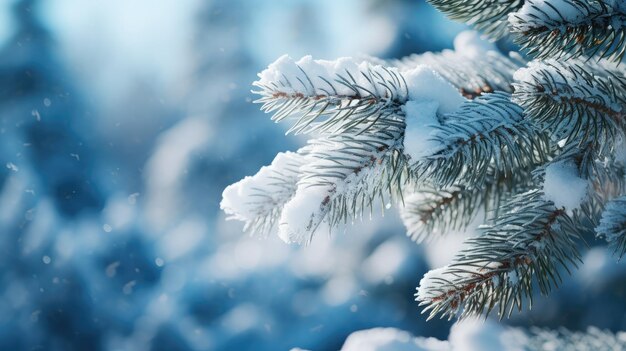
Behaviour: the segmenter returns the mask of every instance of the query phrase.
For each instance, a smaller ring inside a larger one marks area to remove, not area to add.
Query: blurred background
[[[365,54],[386,58],[452,47],[453,37],[465,27],[448,21],[421,0],[285,0],[265,1],[243,0],[1,0],[0,5],[0,350],[286,350],[296,346],[313,350],[338,350],[350,332],[373,327],[396,327],[420,336],[447,337],[451,322],[437,320],[426,322],[412,296],[421,277],[430,267],[444,266],[462,243],[459,234],[419,247],[407,239],[395,212],[339,233],[318,235],[310,247],[291,247],[274,238],[261,239],[244,236],[241,223],[227,222],[218,207],[223,187],[255,172],[279,151],[295,150],[304,140],[284,135],[284,126],[276,125],[252,103],[251,82],[272,61],[286,52],[295,58],[308,54],[324,59]],[[591,325],[614,330],[626,329],[624,298],[626,269],[601,248],[592,248],[584,259],[590,263],[572,276],[564,276],[566,288],[547,299],[537,299],[534,310],[507,321],[514,325],[565,326],[579,330]]]

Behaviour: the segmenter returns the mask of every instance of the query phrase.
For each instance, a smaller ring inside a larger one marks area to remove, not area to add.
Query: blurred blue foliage
[[[189,40],[192,78],[180,79],[186,93],[165,103],[137,76],[135,89],[114,110],[122,115],[114,120],[105,114],[112,112],[75,77],[55,37],[54,28],[47,28],[41,19],[39,0],[18,0],[12,6],[13,33],[0,51],[0,260],[0,350],[284,350],[297,346],[318,350],[337,350],[351,331],[380,326],[400,327],[419,335],[446,338],[450,323],[443,321],[425,322],[412,296],[421,275],[429,268],[420,249],[409,241],[394,216],[335,236],[309,248],[288,247],[272,238],[264,241],[242,236],[239,225],[225,222],[218,205],[223,188],[271,161],[276,152],[296,148],[302,140],[283,136],[284,131],[258,112],[248,88],[256,73],[267,65],[255,39],[258,7],[279,9],[281,2],[259,4],[243,0],[220,0],[199,4],[193,25],[195,35]],[[389,57],[449,47],[454,33],[461,28],[446,22],[422,1],[371,1],[360,6],[394,23],[391,39],[380,55]],[[326,18],[308,18],[307,13],[317,2],[303,0],[292,4],[294,21],[307,19],[306,27],[296,39],[312,46],[304,49],[322,53],[332,36],[319,40]],[[590,317],[582,311],[584,305],[568,301],[578,309],[561,322],[577,329]],[[624,303],[603,304],[622,314],[601,327],[624,328]],[[605,282],[614,298],[623,297],[623,285],[611,283],[624,276],[618,272]],[[567,301],[580,284],[573,284],[561,301]],[[284,53],[271,51],[272,42],[262,46],[276,57]],[[551,309],[557,315],[568,306]],[[113,120],[125,121],[119,129]],[[594,299],[586,295],[584,304]],[[523,317],[513,322],[525,324]]]

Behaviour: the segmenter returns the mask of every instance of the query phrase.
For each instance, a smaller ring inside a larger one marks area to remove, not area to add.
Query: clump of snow
[[[434,338],[416,337],[405,331],[393,328],[376,328],[354,332],[346,339],[341,351],[523,351],[529,342],[529,337],[521,330],[503,327],[488,320],[466,320],[455,323],[452,327],[447,341],[442,341]]]
[[[533,82],[538,80],[534,77],[538,70],[543,68],[541,61],[532,61],[527,64],[527,67],[523,67],[519,69],[514,73],[513,78],[516,82]],[[552,63],[551,59],[543,62],[547,62]],[[557,76],[556,79],[560,79],[563,77]],[[562,79],[559,83],[563,83]]]
[[[229,186],[223,191],[220,207],[229,217],[229,219],[236,219],[248,223],[254,220],[258,216],[271,210],[278,204],[285,203],[293,195],[284,187],[290,183],[293,184],[293,191],[297,182],[297,172],[291,171],[295,166],[300,163],[303,156],[292,152],[278,153],[270,166],[264,166],[253,176],[248,176],[240,181]],[[260,189],[263,191],[263,195],[269,197],[260,199],[257,195]],[[280,174],[283,181],[279,182],[275,178]]]
[[[373,329],[358,331],[351,334],[346,340],[341,351],[452,351],[449,342],[439,340],[434,338],[416,338],[408,332],[393,328],[375,328]]]
[[[284,207],[279,222],[279,228],[278,235],[285,243],[302,243],[310,239],[313,232],[324,219],[325,211],[330,202],[332,193],[332,188],[328,186],[314,186],[300,185],[297,190],[296,195]]]
[[[544,199],[553,202],[555,207],[559,208],[563,207],[569,211],[579,208],[587,194],[588,182],[580,178],[578,169],[573,162],[564,161],[550,164],[546,169],[543,187]]]
[[[455,87],[437,73],[425,65],[421,65],[411,70],[404,72],[404,78],[405,78],[409,94],[409,100],[416,101],[432,100],[438,103],[438,107],[437,111],[442,114],[449,113],[456,111],[466,100]]]
[[[460,33],[456,36],[453,43],[455,52],[467,57],[474,58],[478,58],[484,56],[488,52],[493,51],[497,52],[498,50],[494,44],[482,38],[481,37],[480,33],[475,31],[469,30]]]
[[[281,57],[258,75],[260,79],[253,84],[263,88],[276,89],[285,94],[301,94],[307,96],[327,96],[331,95],[344,96],[354,95],[354,89],[358,89],[360,95],[367,96],[372,94],[386,96],[391,82],[404,78],[407,86],[403,88],[399,82],[394,83],[397,90],[393,92],[400,100],[433,100],[439,103],[439,113],[449,113],[455,111],[465,100],[455,87],[437,73],[425,65],[421,65],[411,70],[400,73],[397,68],[391,67],[384,68],[366,61],[346,57],[335,60],[315,60],[310,56],[305,56],[297,61],[286,55]],[[477,50],[477,43],[460,41],[460,45]],[[390,73],[397,76],[382,82],[373,72],[388,78]],[[335,82],[339,77],[343,77],[351,86]]]
[[[330,94],[349,96],[355,93],[351,87],[336,82],[339,76],[358,86],[359,93],[366,96],[378,92],[387,92],[384,86],[374,83],[366,78],[370,70],[380,70],[381,74],[386,75],[381,66],[376,66],[364,60],[345,57],[334,60],[315,60],[309,55],[303,57],[297,61],[288,56],[284,55],[271,64],[258,75],[259,79],[254,84],[261,87],[265,86],[272,87],[278,85],[281,92],[288,94],[300,93],[309,96],[321,95],[326,96]],[[391,72],[397,73],[397,68],[386,68]],[[396,94],[406,94],[401,88]]]
[[[432,154],[441,148],[441,144],[433,138],[438,129],[434,128],[439,125],[437,114],[439,103],[431,100],[421,100],[417,101],[408,101],[403,108],[406,118],[406,124],[404,140],[404,152],[414,161],[420,160],[424,157]]]
[[[449,269],[449,266],[445,266],[440,268],[430,270],[424,275],[420,281],[417,291],[417,301],[429,301],[441,295],[442,292],[439,286],[441,284],[441,280],[446,278],[445,276]]]

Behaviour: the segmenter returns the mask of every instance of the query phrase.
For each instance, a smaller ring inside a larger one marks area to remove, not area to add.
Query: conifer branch
[[[494,168],[497,173],[503,172],[508,175],[515,171],[545,162],[550,152],[550,144],[547,136],[539,132],[532,123],[525,119],[521,108],[510,101],[510,94],[498,92],[491,94],[487,94],[463,104],[457,112],[447,115],[433,138],[443,146],[438,151],[416,165],[416,174],[431,179],[440,186],[448,186],[459,182],[479,187],[484,181],[489,171]]]
[[[434,70],[456,87],[465,98],[472,99],[486,93],[491,93],[495,91],[512,92],[513,74],[523,63],[490,50],[479,57],[470,57],[461,53],[449,50],[438,53],[413,54],[400,60],[390,61],[391,65],[398,68],[402,71],[411,69],[419,65],[425,65]]]
[[[572,58],[581,56],[599,58],[606,58],[617,61],[621,60],[626,49],[626,7],[620,1],[598,0],[527,0],[521,10],[510,15],[511,32],[515,34],[515,42],[527,50],[529,55],[539,58]]]
[[[459,21],[470,25],[495,39],[500,38],[508,33],[507,25],[508,27],[507,17],[509,14],[521,8],[525,0],[428,0],[429,3],[453,20]]]
[[[372,210],[379,200],[383,204],[401,194],[403,185],[410,176],[407,159],[402,153],[402,129],[377,130],[372,128],[358,135],[334,134],[311,141],[307,163],[300,168],[301,175],[294,198],[286,204],[280,220],[280,237],[289,242],[309,242],[321,223],[325,222],[332,226],[361,217],[366,209]]]
[[[429,0],[452,18],[470,23],[497,39],[507,33],[507,22],[528,52],[542,59],[528,63],[514,55],[507,58],[471,33],[454,42],[459,51],[414,55],[394,62],[376,59],[323,61],[306,57],[296,62],[285,56],[268,67],[254,84],[263,110],[274,114],[273,121],[293,120],[289,133],[314,133],[317,137],[296,154],[281,157],[293,161],[288,168],[280,159],[251,178],[226,189],[222,206],[227,214],[246,223],[246,229],[266,233],[278,227],[279,237],[288,242],[309,242],[321,223],[334,226],[364,217],[365,212],[393,200],[405,204],[401,214],[409,235],[417,241],[451,230],[463,229],[475,220],[482,208],[487,216],[478,236],[466,240],[467,247],[446,267],[429,272],[421,282],[416,296],[431,318],[488,314],[495,310],[502,319],[531,302],[535,285],[544,295],[560,284],[563,270],[568,271],[580,261],[577,239],[593,231],[607,239],[621,257],[626,251],[626,172],[619,152],[621,140],[626,139],[626,72],[618,62],[626,50],[625,7],[620,1],[598,0]],[[260,201],[242,201],[251,197]]]
[[[261,79],[252,84],[261,90],[252,91],[262,97],[254,102],[263,104],[261,109],[267,113],[273,113],[272,120],[278,122],[290,117],[295,121],[289,131],[297,134],[317,132],[338,133],[346,131],[359,132],[382,120],[397,114],[402,104],[407,100],[408,92],[404,78],[396,69],[372,65],[366,62],[358,64],[347,60],[335,62],[316,60],[306,57],[297,62],[285,57],[280,59],[259,75]]]
[[[580,228],[587,232],[594,233],[596,228],[599,224],[607,203],[612,200],[626,193],[626,170],[623,165],[618,163],[611,159],[602,159],[599,155],[589,160],[592,150],[581,157],[579,162],[582,175],[589,180],[589,184],[590,188],[589,195],[582,204],[580,211],[576,214],[579,216]]]
[[[229,220],[239,220],[245,222],[244,231],[250,234],[256,234],[265,236],[275,230],[284,205],[293,198],[297,188],[297,183],[300,176],[300,167],[307,162],[307,148],[303,148],[296,153],[291,152],[279,153],[274,160],[271,165],[263,167],[255,176],[245,178],[239,182],[229,186],[224,191],[223,199],[220,206],[228,216]]]
[[[562,281],[558,268],[569,270],[571,266],[575,266],[580,259],[574,239],[577,235],[576,226],[563,208],[555,208],[553,204],[542,199],[543,195],[540,191],[535,190],[514,197],[503,209],[503,214],[494,220],[494,224],[484,227],[480,236],[466,240],[468,247],[460,252],[449,266],[429,272],[422,280],[418,289],[417,298],[425,307],[424,312],[429,312],[429,319],[438,316],[451,318],[458,314],[461,318],[490,312],[496,308],[500,317],[509,316],[516,307],[520,311],[526,298],[532,305],[533,285],[534,278],[542,294],[547,294]]]
[[[626,252],[626,196],[621,196],[608,203],[600,221],[599,225],[596,229],[597,236],[605,239],[613,249],[615,254],[621,259]]]
[[[482,208],[484,215],[482,221],[488,220],[487,215],[497,217],[502,202],[516,194],[529,190],[535,184],[529,173],[522,170],[513,173],[511,177],[506,177],[502,174],[495,176],[495,171],[491,170],[482,186],[455,185],[447,188],[441,189],[431,185],[423,185],[416,190],[405,196],[404,203],[400,213],[404,224],[407,229],[407,235],[417,242],[427,240],[433,236],[444,235],[449,231],[466,229],[468,225],[474,221]]]
[[[615,71],[604,68],[600,65],[592,65],[592,69],[585,68],[580,61],[566,62],[548,60],[531,62],[528,67],[520,70],[515,75],[513,101],[522,106],[529,117],[543,128],[550,131],[556,140],[565,139],[569,142],[574,141],[583,142],[592,140],[600,143],[609,143],[624,132],[625,119],[624,110],[626,106],[626,78]]]

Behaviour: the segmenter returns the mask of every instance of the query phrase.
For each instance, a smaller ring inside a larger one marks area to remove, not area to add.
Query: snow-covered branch
[[[614,250],[614,251],[621,259],[626,251],[626,196],[622,196],[608,203],[602,217],[599,225],[596,229],[597,235],[605,239]]]
[[[267,235],[275,229],[283,207],[295,194],[301,166],[307,162],[306,149],[302,149],[296,153],[292,152],[280,153],[276,156],[271,165],[263,167],[253,176],[246,177],[240,181],[227,187],[223,193],[223,199],[220,204],[221,209],[232,219],[243,221],[245,225],[244,230],[252,234]]]
[[[482,213],[481,220],[488,220],[487,215],[497,216],[502,202],[506,200],[515,194],[524,192],[531,189],[535,185],[530,173],[522,170],[508,175],[498,174],[492,168],[481,186],[457,185],[441,189],[431,185],[423,185],[405,196],[403,205],[400,209],[401,218],[407,229],[407,235],[418,242],[437,236],[445,235],[450,231],[466,229]]]
[[[373,207],[379,198],[383,204],[402,191],[401,186],[408,175],[408,168],[405,156],[401,153],[402,139],[400,130],[387,130],[383,131],[371,129],[357,136],[343,135],[333,135],[312,141],[310,145],[311,150],[308,156],[308,162],[300,168],[301,175],[294,197],[286,203],[279,221],[279,236],[286,242],[308,243],[319,226],[323,222],[334,225],[361,217],[364,211]]]
[[[492,94],[487,94],[464,104],[456,112],[446,115],[444,122],[437,126],[431,136],[434,144],[439,145],[438,149],[425,157],[416,166],[418,174],[424,175],[443,186],[448,186],[459,182],[476,186],[483,183],[489,170],[494,168],[496,172],[512,173],[546,161],[550,151],[550,144],[547,136],[536,129],[534,125],[524,118],[523,111],[519,106],[511,102],[509,94],[497,92]]]
[[[527,68],[520,69],[515,75],[513,101],[522,106],[531,119],[552,133],[554,139],[580,142],[590,140],[609,143],[609,147],[617,135],[622,134],[625,123],[624,109],[626,105],[626,78],[618,72],[596,64],[587,64],[576,60],[568,62],[548,60],[531,62]]]
[[[281,121],[291,116],[295,122],[289,131],[297,133],[326,132],[340,132],[356,128],[360,130],[397,113],[400,107],[409,97],[409,93],[407,83],[397,69],[374,65],[367,62],[344,57],[335,61],[315,60],[308,56],[296,61],[287,56],[283,56],[273,63],[265,70],[259,74],[259,79],[252,84],[261,90],[253,91],[262,97],[255,101],[263,104],[261,109],[268,113],[274,113],[272,120]]]
[[[534,190],[515,197],[504,209],[504,213],[494,220],[494,224],[483,227],[481,235],[466,240],[467,248],[461,251],[450,265],[427,273],[421,281],[416,296],[421,305],[426,305],[424,312],[429,311],[430,318],[438,316],[451,318],[458,314],[462,317],[489,313],[496,308],[500,317],[508,316],[515,308],[521,309],[525,299],[532,301],[534,278],[543,294],[549,293],[552,288],[558,286],[561,280],[559,273],[561,267],[569,270],[571,266],[576,266],[579,256],[574,239],[578,236],[575,224],[564,209],[555,207],[552,203],[544,200],[541,191]]]
[[[428,0],[428,2],[452,19],[472,25],[478,30],[482,31],[494,38],[500,38],[508,33],[507,24],[507,16],[512,12],[516,11],[521,8],[524,3],[524,0]]]
[[[527,50],[530,55],[540,58],[569,58],[581,56],[607,58],[620,61],[626,49],[626,6],[623,1],[615,0],[526,0],[522,9],[508,16],[511,26],[511,32],[515,34],[517,43]]]
[[[478,33],[471,31],[466,31],[458,35],[454,42],[454,50],[445,50],[439,53],[432,53],[414,54],[399,60],[393,60],[388,62],[402,71],[410,70],[419,65],[425,65],[438,73],[458,89],[465,98],[473,99],[485,93],[491,93],[495,91],[512,92],[513,73],[526,63],[514,54],[509,57],[502,55],[493,44],[485,41],[480,38]]]

